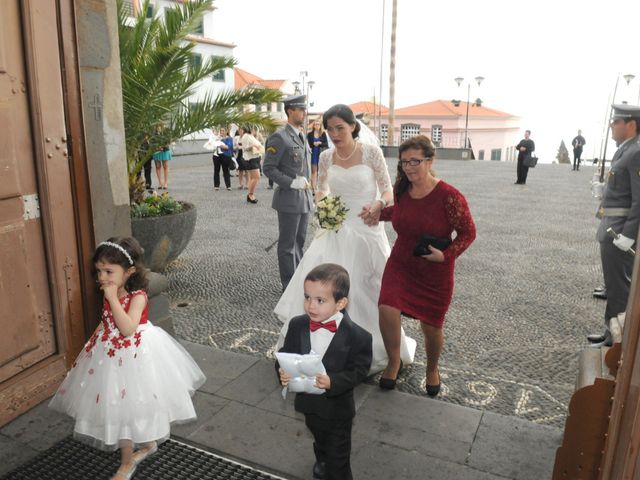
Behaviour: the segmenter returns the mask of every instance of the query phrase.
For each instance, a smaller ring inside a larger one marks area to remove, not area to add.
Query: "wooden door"
[[[63,377],[70,360],[67,353],[77,351],[84,337],[75,219],[65,123],[64,100],[61,71],[57,4],[55,0],[3,0],[0,14],[0,426],[49,396]]]

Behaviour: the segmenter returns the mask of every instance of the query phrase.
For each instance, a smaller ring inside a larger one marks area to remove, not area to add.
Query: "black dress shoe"
[[[601,342],[595,343],[590,343],[589,348],[611,347],[613,342],[611,338],[607,338]]]
[[[600,343],[605,341],[607,337],[605,334],[591,334],[587,336],[587,340],[591,343]]]
[[[598,287],[593,290],[592,295],[594,298],[603,299],[607,299],[607,292],[606,288],[602,287]]]
[[[326,473],[326,463],[324,462],[315,462],[313,468],[313,470],[312,475],[314,479],[325,479]]]
[[[379,381],[379,387],[383,389],[390,390],[396,389],[395,388],[397,381],[397,379],[404,366],[402,361],[401,359],[399,369],[395,379],[385,378],[381,376],[380,380]]]
[[[252,199],[248,194],[247,197],[247,202],[255,204],[259,203],[257,202],[259,201],[255,198]]]
[[[426,392],[428,396],[432,398],[438,395],[441,389],[441,382],[440,380],[439,383],[435,385],[432,385],[426,384]],[[440,379],[440,374],[438,369],[438,375],[439,381]]]

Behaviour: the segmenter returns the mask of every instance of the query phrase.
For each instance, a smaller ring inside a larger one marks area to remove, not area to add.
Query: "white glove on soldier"
[[[301,176],[296,176],[296,178],[294,179],[290,185],[290,188],[293,189],[302,190],[308,188],[309,184],[309,183],[305,177]]]
[[[634,240],[623,235],[619,235],[615,240],[614,238],[613,243],[616,247],[625,252],[629,250],[633,245],[634,244]]]

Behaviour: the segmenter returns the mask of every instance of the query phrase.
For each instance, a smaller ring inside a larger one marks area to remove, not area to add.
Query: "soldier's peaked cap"
[[[636,106],[624,104],[612,104],[613,111],[612,118],[613,120],[620,119],[627,119],[632,118],[636,119],[640,118],[640,106]]]
[[[287,97],[283,101],[285,108],[306,108],[306,95],[292,95]]]

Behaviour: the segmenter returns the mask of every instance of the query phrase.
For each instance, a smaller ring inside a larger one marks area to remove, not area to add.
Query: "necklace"
[[[335,150],[335,154],[339,160],[340,160],[344,162],[348,161],[354,154],[356,151],[358,145],[357,142],[354,141],[354,147],[352,151],[348,156],[343,158],[338,152],[337,147]]]

